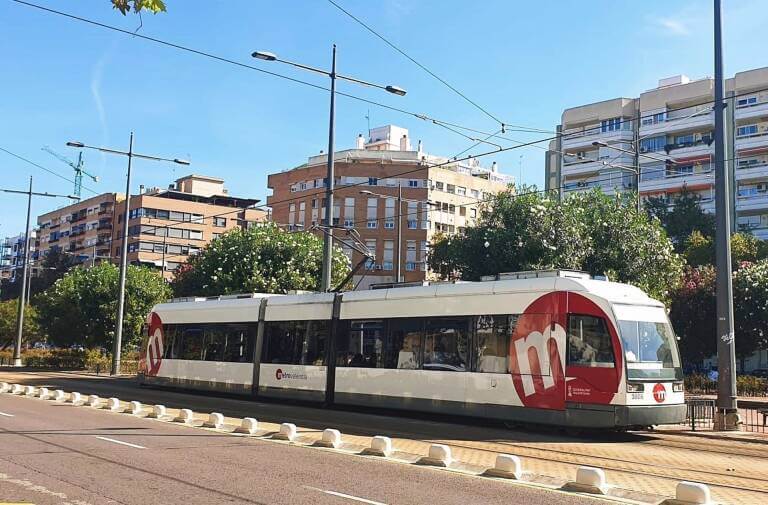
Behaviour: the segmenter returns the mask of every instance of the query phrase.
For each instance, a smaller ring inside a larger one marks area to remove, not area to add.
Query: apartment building
[[[714,124],[714,81],[710,78],[691,80],[684,75],[659,80],[659,85],[635,98],[618,98],[568,109],[563,112],[559,129],[563,135],[551,143],[545,161],[545,183],[548,189],[560,189],[562,195],[597,187],[610,194],[620,191],[635,191],[638,185],[635,165],[639,166],[639,191],[642,198],[660,197],[673,207],[677,195],[685,188],[700,195],[703,211],[714,212],[713,134]],[[733,151],[727,156],[732,190],[731,212],[735,229],[752,232],[759,238],[768,239],[768,67],[738,73],[726,82],[726,91],[733,104],[727,111],[726,133]]]
[[[230,196],[222,179],[201,175],[189,175],[178,180],[167,189],[153,188],[141,191],[139,195],[130,198],[128,260],[132,264],[144,264],[162,269],[168,278],[191,255],[197,254],[202,247],[225,232],[237,228],[245,228],[266,220],[267,211],[252,208],[261,200]],[[118,207],[112,239],[112,257],[120,257],[125,203],[121,202]]]
[[[177,180],[166,189],[140,187],[139,194],[130,197],[128,259],[131,264],[148,265],[162,270],[165,277],[170,279],[175,269],[191,255],[196,253],[209,242],[228,230],[248,226],[266,219],[266,211],[253,208],[260,200],[230,196],[225,188],[223,179],[193,174]],[[41,234],[47,237],[41,245],[42,254],[55,246],[79,257],[83,262],[118,261],[121,254],[125,199],[122,194],[107,193],[43,215],[37,219]]]
[[[413,148],[406,128],[391,125],[370,129],[368,139],[359,134],[354,148],[335,153],[335,180],[333,224],[344,229],[335,231],[335,236],[369,251],[375,256],[353,280],[361,290],[375,283],[395,282],[398,226],[401,222],[401,281],[416,282],[428,278],[427,257],[430,243],[437,234],[459,234],[476,221],[481,203],[492,194],[506,189],[512,181],[512,177],[499,173],[495,162],[490,168],[482,167],[477,161],[453,162],[446,158],[425,154],[421,141]],[[266,201],[272,210],[272,220],[292,230],[310,230],[327,222],[325,212],[325,183],[327,155],[321,153],[300,166],[268,176],[268,187],[273,191]],[[363,260],[363,255],[352,247],[337,243],[352,260],[353,266]],[[401,210],[397,210],[397,195],[401,190],[403,199]],[[360,239],[352,239],[354,233]]]
[[[104,193],[78,202],[41,215],[37,219],[40,255],[45,256],[51,249],[55,248],[76,257],[81,261],[93,262],[98,260],[110,258],[110,247],[112,238],[115,204],[124,200],[124,195],[117,193]]]
[[[15,283],[17,275],[21,277],[25,256],[25,240],[26,234],[23,233],[12,237],[7,237],[0,242],[0,280],[8,280]],[[39,270],[37,265],[38,249],[37,236],[34,229],[31,234],[30,264],[32,271],[29,273],[33,276],[37,276]]]

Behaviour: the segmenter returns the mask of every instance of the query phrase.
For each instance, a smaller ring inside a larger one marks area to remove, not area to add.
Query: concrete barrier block
[[[131,401],[129,404],[129,408],[128,412],[133,415],[139,415],[143,413],[143,407],[141,403],[137,401]]]
[[[11,386],[10,384],[6,382],[2,382],[1,384],[0,382],[0,393],[6,393],[10,391],[11,390]]]
[[[19,395],[23,394],[24,390],[23,386],[19,384],[13,384],[11,388],[11,393],[15,395]]]
[[[102,399],[97,395],[89,395],[87,400],[87,404],[91,407],[96,408],[101,408],[102,404]]]
[[[366,452],[369,454],[376,455],[384,457],[388,457],[392,454],[393,450],[392,442],[390,438],[385,436],[374,436],[371,441],[370,449]]]
[[[507,454],[498,454],[495,461],[493,469],[489,469],[486,473],[490,475],[495,476],[519,480],[522,476],[522,464],[520,458],[516,456]]]
[[[420,459],[417,463],[421,464],[434,466],[447,467],[451,464],[452,458],[451,449],[447,445],[441,444],[433,444],[429,446],[428,456]]]
[[[336,448],[340,447],[342,442],[341,438],[341,434],[339,430],[335,429],[325,429],[322,434],[321,445],[332,448]]]
[[[27,396],[35,396],[35,394],[37,390],[34,386],[25,386],[24,389],[24,395]]]
[[[241,424],[238,428],[234,432],[247,434],[252,435],[258,431],[258,421],[253,418],[247,417],[242,419]]]
[[[74,405],[81,405],[85,402],[83,402],[81,394],[78,392],[71,392],[70,395],[70,402]]]
[[[66,393],[62,390],[58,389],[53,392],[53,400],[59,402],[64,402],[66,397]]]
[[[708,486],[704,484],[685,481],[677,483],[676,490],[676,501],[683,504],[700,505],[707,505],[712,503],[710,490]]]
[[[584,466],[577,467],[576,480],[568,483],[562,488],[565,490],[585,493],[598,494],[606,494],[608,489],[605,474],[603,470],[599,468]]]
[[[165,406],[160,404],[158,404],[153,406],[152,412],[150,413],[150,417],[159,419],[163,418],[167,416],[167,410]]]
[[[107,400],[107,408],[111,411],[116,412],[121,410],[121,403],[119,399],[114,397],[112,397]]]
[[[48,388],[43,387],[38,389],[38,396],[39,398],[44,400],[49,398],[50,396],[50,392]]]
[[[280,427],[279,432],[275,434],[273,438],[281,440],[293,441],[296,437],[297,431],[295,424],[289,423],[282,423]]]
[[[187,424],[191,424],[194,420],[194,412],[190,409],[180,409],[179,414],[173,421]]]
[[[220,429],[224,426],[224,416],[220,413],[214,412],[210,413],[208,419],[204,424],[205,427]]]

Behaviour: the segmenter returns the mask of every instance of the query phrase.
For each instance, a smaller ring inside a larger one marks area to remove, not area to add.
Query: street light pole
[[[28,202],[27,209],[25,234],[24,259],[22,275],[22,283],[17,312],[17,332],[13,357],[13,365],[18,367],[22,366],[21,351],[26,293],[26,282],[29,265],[30,223],[31,213],[32,191],[33,179],[31,175],[29,181]]]
[[[326,188],[326,217],[328,228],[328,232],[324,234],[323,259],[320,291],[327,292],[331,290],[332,273],[333,231],[334,154],[335,110],[336,59],[336,46],[334,43],[332,51],[332,68],[329,75],[331,83],[330,88],[330,111],[328,141]]]
[[[71,147],[92,149],[107,153],[127,156],[128,160],[126,183],[125,208],[123,218],[123,241],[121,245],[121,254],[118,301],[117,319],[115,327],[115,336],[111,369],[111,374],[116,375],[120,373],[121,350],[123,330],[127,265],[129,220],[131,191],[131,170],[133,157],[155,161],[171,162],[183,165],[190,165],[189,161],[176,158],[174,159],[164,158],[135,153],[133,149],[134,132],[130,132],[129,147],[128,152],[101,147],[90,146],[80,142],[67,142],[67,146]]]
[[[403,201],[402,196],[402,184],[398,178],[398,187],[397,210],[398,215],[397,232],[397,240],[396,245],[397,249],[396,260],[396,267],[395,271],[397,283],[402,282],[402,215],[402,205]]]
[[[715,168],[716,228],[715,235],[716,257],[716,305],[717,321],[718,387],[716,428],[723,430],[736,430],[739,426],[735,365],[735,341],[731,269],[729,192],[730,190],[725,161],[726,151],[726,141],[724,132],[725,118],[722,35],[721,16],[721,0],[714,0],[714,95],[715,129],[714,134]]]
[[[124,316],[125,290],[127,267],[128,243],[129,222],[131,181],[131,173],[133,153],[133,143],[134,133],[130,132],[129,148],[127,155],[128,159],[126,183],[125,207],[123,221],[123,240],[121,246],[121,259],[119,277],[119,288],[117,316],[117,322],[115,330],[115,337],[113,345],[113,358],[111,368],[111,375],[115,375],[119,374],[121,359],[121,351]]]

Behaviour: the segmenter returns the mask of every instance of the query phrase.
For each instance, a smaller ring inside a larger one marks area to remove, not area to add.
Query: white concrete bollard
[[[13,384],[11,389],[11,393],[15,395],[19,395],[23,393],[24,392],[24,388],[22,385],[18,384]]]
[[[73,392],[71,393],[70,394],[70,402],[74,405],[79,405],[83,404],[81,394],[78,392]]]
[[[568,486],[570,488],[576,491],[599,494],[605,494],[607,487],[606,479],[604,470],[597,468],[585,466],[581,466],[577,468],[576,481]]]
[[[11,390],[11,386],[10,384],[6,382],[2,382],[1,384],[0,382],[0,393],[6,393],[10,391]]]
[[[96,408],[101,408],[101,398],[97,395],[92,395],[88,396],[87,404],[91,407]]]
[[[449,466],[452,461],[451,449],[447,445],[441,444],[433,444],[429,447],[428,456],[428,463],[440,466]]]
[[[289,423],[282,423],[280,426],[279,432],[274,438],[283,440],[292,441],[296,438],[297,430],[295,424]]]
[[[115,412],[120,410],[121,408],[121,403],[119,399],[117,398],[112,397],[108,399],[107,404],[107,408],[111,411]]]
[[[153,406],[152,414],[151,412],[150,416],[154,418],[160,419],[166,416],[167,416],[167,411],[165,406],[160,404],[158,404]]]
[[[53,400],[59,402],[64,402],[65,400],[65,392],[59,389],[54,391],[53,396]]]
[[[50,392],[48,388],[43,387],[39,389],[38,394],[39,398],[44,400],[49,399],[50,395]]]
[[[516,456],[507,454],[498,454],[495,461],[494,470],[502,475],[519,480],[522,476],[522,466],[520,458]]]
[[[175,421],[186,424],[191,424],[194,420],[194,412],[190,409],[180,409],[179,414]]]
[[[707,505],[711,503],[711,495],[709,487],[704,484],[685,481],[680,481],[676,487],[676,500],[681,503],[694,505]]]
[[[241,424],[235,431],[238,433],[243,433],[247,434],[252,435],[258,431],[258,421],[253,418],[247,417],[242,419]]]
[[[36,388],[33,386],[25,386],[24,391],[24,395],[27,396],[34,396],[36,391]]]
[[[209,414],[208,420],[204,425],[211,428],[220,429],[224,426],[224,416],[220,413],[214,412]]]
[[[140,415],[143,411],[143,407],[141,403],[137,401],[131,401],[129,405],[129,410],[130,414],[135,415]]]
[[[325,446],[334,448],[338,448],[342,443],[340,430],[335,429],[325,429],[323,432],[321,441]]]
[[[371,441],[370,449],[368,452],[372,454],[381,456],[388,457],[392,454],[393,450],[392,442],[390,438],[385,436],[374,436]]]

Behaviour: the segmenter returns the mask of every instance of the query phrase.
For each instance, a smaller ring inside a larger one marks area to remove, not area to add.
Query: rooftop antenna
[[[519,184],[521,188],[523,183],[523,178],[522,163],[524,155],[521,154],[519,157]]]
[[[371,136],[370,117],[370,109],[368,109],[366,114],[365,117],[367,121],[368,136],[368,140],[370,140]]]

